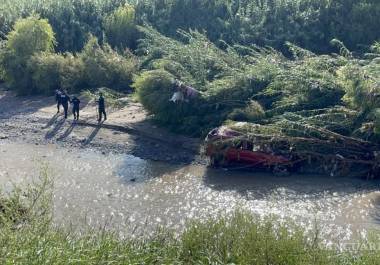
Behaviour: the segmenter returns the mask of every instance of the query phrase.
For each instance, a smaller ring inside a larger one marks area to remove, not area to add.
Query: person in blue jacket
[[[69,103],[71,101],[69,96],[68,96],[66,92],[63,92],[60,97],[60,101],[62,106],[63,106],[64,110],[64,115],[65,119],[67,119]]]
[[[62,91],[58,89],[55,92],[55,98],[57,105],[57,113],[61,112],[60,111],[61,99]]]
[[[80,101],[75,95],[71,101],[72,106],[73,104],[73,109],[72,111],[74,116],[74,120],[79,120],[80,103]]]

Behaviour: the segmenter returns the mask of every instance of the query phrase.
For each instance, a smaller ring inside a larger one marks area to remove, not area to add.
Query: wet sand
[[[158,161],[164,161],[175,164],[203,163],[203,159],[199,155],[201,140],[171,133],[164,128],[160,128],[152,123],[148,115],[140,104],[133,101],[131,97],[124,98],[125,106],[117,109],[107,108],[108,120],[98,126],[97,122],[95,102],[82,99],[80,122],[73,122],[70,108],[68,120],[64,119],[62,111],[58,115],[54,97],[16,97],[13,93],[0,90],[0,139],[7,139],[12,142],[36,144],[55,144],[65,148],[80,149],[92,148],[105,153],[115,152],[132,155],[146,159]]]

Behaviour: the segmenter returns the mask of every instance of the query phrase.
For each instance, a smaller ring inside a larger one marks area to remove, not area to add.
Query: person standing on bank
[[[61,95],[60,99],[61,103],[62,107],[63,105],[64,111],[64,116],[66,120],[67,118],[68,112],[68,108],[70,100],[70,98],[65,91]]]
[[[102,120],[102,116],[104,115],[104,121],[107,120],[107,117],[105,109],[105,100],[103,96],[103,93],[100,93],[99,98],[97,102],[98,102],[98,109],[99,115],[98,120],[99,124]]]
[[[80,101],[75,95],[71,101],[71,102],[73,106],[73,110],[72,111],[74,116],[74,120],[79,120],[80,103]]]
[[[57,105],[57,113],[59,113],[60,112],[61,98],[62,93],[61,90],[57,89],[55,92],[55,98]]]

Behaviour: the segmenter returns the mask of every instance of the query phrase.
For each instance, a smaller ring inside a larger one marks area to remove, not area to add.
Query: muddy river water
[[[54,203],[55,219],[57,223],[65,224],[99,226],[106,225],[118,231],[148,232],[157,226],[164,226],[180,231],[188,219],[203,218],[232,213],[237,209],[247,210],[263,217],[273,215],[285,219],[289,218],[308,228],[313,228],[316,221],[326,238],[336,238],[348,240],[364,234],[373,229],[380,229],[380,182],[348,178],[337,178],[314,176],[301,176],[279,177],[261,173],[213,170],[203,166],[186,165],[182,166],[143,160],[134,156],[115,154],[104,154],[87,149],[77,149],[73,150],[62,148],[56,145],[37,145],[0,142],[0,184],[4,190],[10,190],[15,185],[29,182],[38,175],[42,165],[47,163],[50,175],[54,178]]]

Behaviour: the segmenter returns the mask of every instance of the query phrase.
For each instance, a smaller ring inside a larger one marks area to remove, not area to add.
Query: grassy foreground
[[[290,223],[284,224],[271,220],[259,220],[250,214],[238,212],[227,218],[221,217],[213,220],[199,221],[194,221],[189,224],[181,236],[176,237],[168,231],[158,230],[152,237],[141,239],[121,239],[113,233],[101,230],[92,230],[80,235],[70,230],[53,226],[52,221],[50,195],[47,191],[50,183],[44,180],[40,185],[29,188],[26,192],[17,190],[5,198],[0,199],[0,264],[258,264],[281,264],[285,265],[302,264],[380,264],[380,251],[366,251],[370,245],[363,243],[361,250],[353,252],[340,252],[325,247],[318,238],[317,233],[311,237],[306,235],[302,229]]]

